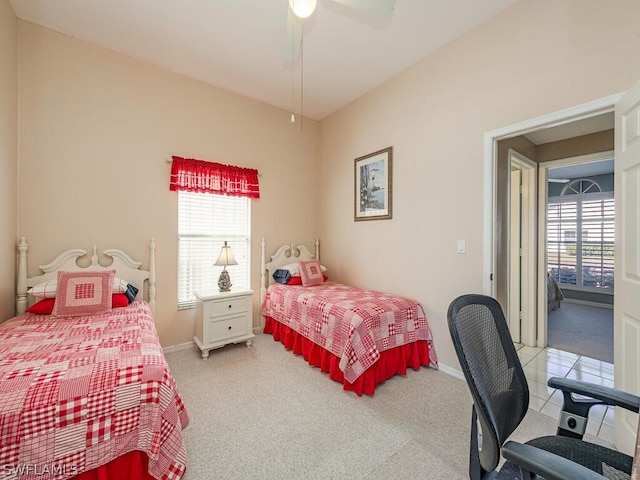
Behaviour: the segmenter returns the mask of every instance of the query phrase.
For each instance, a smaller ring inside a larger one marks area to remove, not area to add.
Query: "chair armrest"
[[[637,413],[640,407],[640,397],[605,386],[563,378],[553,377],[547,382],[550,387],[559,389],[563,392],[564,401],[558,423],[557,435],[566,436],[582,439],[586,431],[590,407],[597,405],[609,405],[618,406]],[[572,394],[578,394],[586,398],[574,398]]]
[[[574,393],[590,397],[598,400],[602,403],[621,407],[633,412],[638,413],[640,409],[640,397],[635,395],[608,387],[595,384],[557,377],[553,377],[547,382],[550,387],[559,389],[566,393]]]
[[[501,452],[505,459],[518,465],[526,471],[535,473],[543,477],[547,480],[570,480],[574,479],[589,480],[607,480],[604,476],[579,464],[550,452],[525,444],[512,441],[507,441],[503,446]],[[529,478],[524,475],[523,478]]]

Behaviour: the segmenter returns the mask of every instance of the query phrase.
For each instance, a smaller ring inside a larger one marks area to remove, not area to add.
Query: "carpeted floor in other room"
[[[613,309],[569,302],[564,300],[559,308],[549,313],[547,322],[548,334],[547,345],[554,348],[593,358],[610,363],[614,363],[613,352]]]

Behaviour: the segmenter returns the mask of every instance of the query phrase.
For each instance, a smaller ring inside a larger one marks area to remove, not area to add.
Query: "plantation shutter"
[[[588,194],[571,194],[566,197],[557,197],[549,199],[547,214],[547,251],[548,271],[560,285],[574,285],[581,288],[614,289],[614,239],[615,235],[614,224],[615,201],[610,192]]]

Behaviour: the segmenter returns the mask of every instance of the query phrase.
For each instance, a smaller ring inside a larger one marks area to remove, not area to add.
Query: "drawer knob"
[[[229,303],[228,308],[231,309],[232,307],[231,303],[230,305]]]
[[[228,330],[231,330],[233,328],[230,326],[229,325]]]

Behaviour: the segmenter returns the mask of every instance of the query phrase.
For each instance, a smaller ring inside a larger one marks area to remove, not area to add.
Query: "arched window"
[[[587,193],[594,193],[601,192],[601,188],[595,181],[588,179],[579,179],[572,182],[566,185],[562,190],[561,195],[571,195]]]

